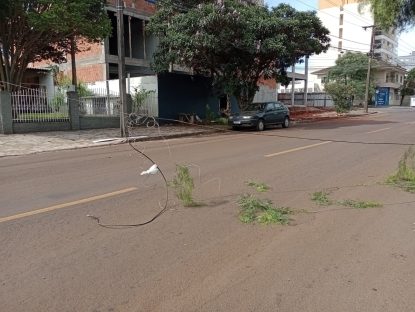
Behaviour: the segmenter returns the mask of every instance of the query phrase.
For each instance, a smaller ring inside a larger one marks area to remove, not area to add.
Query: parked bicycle
[[[135,113],[129,113],[127,117],[127,126],[129,127],[133,127],[146,126],[144,127],[151,128],[158,127],[159,125],[155,117],[146,115],[143,115]]]

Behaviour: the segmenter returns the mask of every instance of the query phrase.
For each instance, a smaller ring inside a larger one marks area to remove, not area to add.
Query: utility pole
[[[304,90],[304,105],[307,106],[308,104],[308,70],[309,66],[308,65],[309,61],[309,57],[307,54],[305,57],[305,73]]]
[[[291,106],[293,107],[295,103],[295,63],[293,63],[292,68],[292,79],[291,86],[292,84],[291,93]]]
[[[366,82],[366,86],[364,104],[364,109],[367,114],[368,112],[369,90],[370,83],[371,65],[374,52],[374,42],[376,26],[374,25],[370,25],[372,26],[364,26],[363,29],[366,30],[369,28],[372,28],[371,40],[370,47],[368,63],[367,75]]]
[[[128,130],[126,126],[126,120],[125,115],[127,112],[127,100],[126,87],[125,64],[125,56],[124,35],[123,2],[123,0],[117,0],[117,7],[116,5],[117,13],[117,35],[118,57],[118,72],[120,95],[120,128],[122,137],[128,137]]]

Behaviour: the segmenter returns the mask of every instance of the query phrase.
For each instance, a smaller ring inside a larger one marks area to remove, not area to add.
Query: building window
[[[343,38],[343,28],[339,28],[339,38]]]
[[[342,49],[342,41],[339,41],[338,44],[338,49]]]
[[[344,16],[345,15],[341,14],[340,15],[339,25],[343,25],[344,21]]]

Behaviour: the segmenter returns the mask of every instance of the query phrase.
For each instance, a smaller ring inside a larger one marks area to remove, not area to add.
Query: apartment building
[[[387,87],[388,100],[384,101],[385,105],[395,105],[399,103],[399,88],[406,70],[398,65],[399,61],[397,53],[398,42],[396,32],[393,30],[387,32],[373,27],[374,23],[373,16],[368,5],[362,6],[359,0],[319,0],[319,5],[317,14],[325,26],[330,30],[331,46],[328,52],[310,57],[309,68],[309,86],[313,87],[314,91],[320,91],[324,89],[324,84],[327,78],[327,69],[335,65],[335,61],[344,53],[348,51],[354,52],[369,53],[371,45],[373,31],[373,54],[375,59],[378,60],[378,64],[374,69],[375,81],[378,89],[384,92]]]
[[[405,55],[399,56],[399,61],[402,67],[409,71],[410,70],[414,68],[415,68],[415,51],[412,51],[409,55]]]

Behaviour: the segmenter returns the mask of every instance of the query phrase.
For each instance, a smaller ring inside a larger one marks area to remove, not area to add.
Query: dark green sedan
[[[255,103],[251,104],[247,109],[238,113],[232,114],[229,118],[228,124],[234,129],[243,128],[254,128],[259,131],[263,131],[266,126],[275,125],[281,124],[284,129],[290,126],[290,117],[289,110],[283,103],[276,101],[277,102]]]

